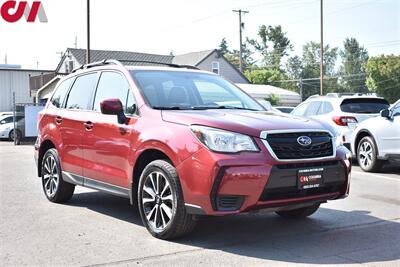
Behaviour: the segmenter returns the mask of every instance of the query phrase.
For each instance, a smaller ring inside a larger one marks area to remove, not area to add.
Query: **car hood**
[[[164,121],[169,122],[187,125],[201,125],[223,129],[248,135],[259,138],[262,131],[275,130],[281,130],[302,129],[306,130],[311,129],[316,130],[323,129],[331,131],[334,135],[334,129],[330,126],[322,122],[307,118],[297,117],[282,113],[283,114],[267,112],[257,112],[234,110],[206,110],[198,111],[162,111],[162,117]]]

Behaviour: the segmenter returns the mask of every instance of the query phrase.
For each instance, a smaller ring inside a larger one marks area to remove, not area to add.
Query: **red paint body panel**
[[[340,161],[345,168],[347,188],[343,191],[303,198],[282,199],[271,201],[258,201],[268,181],[272,167],[283,163],[275,160],[266,148],[260,138],[261,131],[268,130],[306,129],[325,129],[324,125],[316,121],[263,112],[223,111],[209,110],[193,111],[163,111],[151,109],[146,103],[141,93],[125,68],[116,66],[111,68],[119,71],[125,75],[135,96],[139,112],[137,116],[130,117],[125,125],[119,124],[115,115],[107,115],[92,111],[83,111],[59,109],[50,104],[40,113],[39,134],[35,148],[35,159],[40,159],[39,150],[45,141],[51,141],[59,153],[62,169],[71,173],[131,190],[130,185],[138,182],[139,177],[133,177],[133,171],[138,159],[142,153],[150,149],[159,151],[165,154],[176,168],[179,176],[185,202],[200,207],[205,214],[216,215],[232,214],[255,209],[289,205],[317,199],[321,201],[347,197],[350,179],[351,164],[345,149],[338,149],[335,160]],[[244,152],[233,154],[216,153],[209,150],[195,138],[188,126],[195,124],[219,128],[252,136],[260,150],[259,152]],[[218,195],[239,195],[244,197],[244,201],[239,210],[231,211],[216,211],[212,206],[210,195],[220,170],[223,170],[223,175],[216,189]],[[88,128],[84,124],[89,122],[93,126]],[[97,70],[107,70],[112,67],[104,67]],[[63,122],[57,122],[57,118],[61,118]]]

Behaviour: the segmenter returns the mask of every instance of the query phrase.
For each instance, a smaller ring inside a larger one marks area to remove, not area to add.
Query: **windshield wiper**
[[[177,106],[154,106],[151,108],[159,110],[184,110],[188,108],[184,108]]]
[[[245,110],[256,111],[260,111],[260,110],[248,108],[243,107],[229,106],[220,106],[218,107],[212,107],[215,109],[230,109]]]

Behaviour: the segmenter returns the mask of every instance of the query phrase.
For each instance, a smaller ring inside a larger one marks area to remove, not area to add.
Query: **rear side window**
[[[309,105],[309,103],[306,103],[302,104],[294,109],[291,114],[293,115],[300,116],[304,116],[305,112]]]
[[[68,79],[63,81],[62,81],[57,88],[51,99],[51,102],[55,107],[60,108],[61,108],[64,101],[66,97],[71,84],[73,80],[74,79]]]
[[[15,117],[12,116],[8,116],[10,117],[7,117],[1,120],[0,123],[1,124],[11,123],[13,122],[13,118]],[[24,118],[23,116],[16,116],[16,120],[18,121]]]
[[[97,73],[93,73],[81,76],[76,79],[69,94],[66,106],[67,109],[74,109],[87,110],[89,102],[93,93],[97,79]]]
[[[389,108],[389,104],[385,99],[375,98],[352,98],[350,99],[344,99],[340,107],[343,112],[354,113],[359,113],[368,114],[379,113],[381,110]]]
[[[97,89],[93,109],[96,111],[101,111],[100,106],[100,102],[106,99],[115,98],[120,99],[123,105],[125,113],[126,112],[126,108],[128,95],[129,91],[129,85],[127,81],[124,76],[118,73],[114,72],[102,72]]]
[[[321,105],[321,102],[317,101],[313,102],[311,102],[305,114],[305,116],[310,116],[317,115],[319,109]]]
[[[318,112],[318,115],[322,115],[327,114],[333,111],[333,107],[331,103],[326,101],[323,101]]]

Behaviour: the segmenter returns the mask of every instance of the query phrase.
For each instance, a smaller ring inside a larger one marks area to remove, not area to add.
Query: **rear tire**
[[[41,169],[42,177],[42,187],[45,194],[48,200],[52,202],[58,203],[62,203],[66,202],[71,199],[75,189],[75,185],[65,182],[62,178],[62,173],[61,166],[57,150],[53,148],[48,150],[47,150],[43,157],[42,164],[42,171]]]
[[[378,152],[374,141],[372,137],[369,136],[365,136],[367,137],[362,138],[358,145],[357,150],[357,160],[360,167],[363,171],[370,172],[376,172],[380,170],[384,162],[380,160],[378,160],[377,156]]]
[[[300,208],[298,209],[288,210],[276,211],[276,213],[280,216],[284,218],[291,219],[298,219],[305,218],[313,214],[317,211],[320,206],[320,204],[317,204],[312,206]]]
[[[186,213],[182,190],[176,170],[169,162],[162,160],[155,160],[146,166],[141,175],[138,188],[138,205],[141,218],[148,231],[156,238],[167,240],[171,240],[189,233],[194,229],[196,222],[191,215]]]

